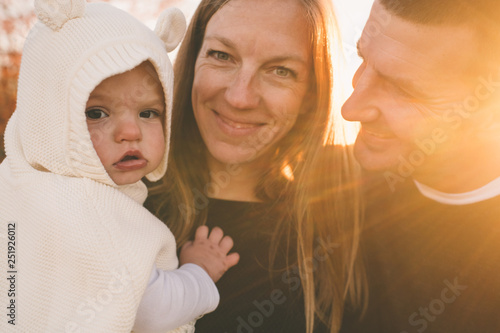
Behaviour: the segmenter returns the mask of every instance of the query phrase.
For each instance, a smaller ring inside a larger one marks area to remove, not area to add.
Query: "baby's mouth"
[[[136,160],[140,159],[136,156],[132,155],[127,155],[118,162],[125,162],[131,160]]]
[[[120,170],[127,171],[135,170],[140,169],[146,166],[147,165],[147,161],[142,155],[139,151],[127,151],[122,157],[119,161],[113,164],[113,166]]]

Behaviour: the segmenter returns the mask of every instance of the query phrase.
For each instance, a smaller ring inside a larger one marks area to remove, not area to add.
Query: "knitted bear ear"
[[[158,20],[154,31],[165,43],[167,52],[171,52],[179,44],[183,37],[186,29],[186,22],[185,18],[183,14],[179,9],[175,8],[169,8],[163,11]]]
[[[55,31],[58,31],[69,20],[83,16],[85,11],[86,1],[84,0],[35,0],[34,4],[35,8],[35,12],[39,20]]]

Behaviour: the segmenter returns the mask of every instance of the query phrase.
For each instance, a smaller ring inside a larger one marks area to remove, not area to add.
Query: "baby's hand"
[[[224,236],[222,230],[218,227],[213,228],[209,235],[208,226],[200,226],[196,231],[194,241],[190,241],[183,245],[180,255],[180,264],[192,263],[196,264],[203,268],[216,283],[227,270],[238,263],[240,254],[236,253],[227,254],[233,246],[233,240],[228,236]]]

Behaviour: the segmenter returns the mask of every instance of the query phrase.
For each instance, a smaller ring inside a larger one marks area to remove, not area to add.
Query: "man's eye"
[[[103,110],[97,109],[90,109],[85,111],[86,117],[89,119],[98,119],[108,117],[108,113],[107,115]]]
[[[145,110],[140,113],[140,117],[143,118],[147,118],[152,119],[160,117],[160,113],[158,111],[154,110]]]

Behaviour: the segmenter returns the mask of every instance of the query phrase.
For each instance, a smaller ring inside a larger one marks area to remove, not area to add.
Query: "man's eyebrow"
[[[374,69],[378,76],[384,80],[399,88],[403,87],[402,90],[408,90],[417,94],[423,97],[428,97],[429,95],[418,85],[412,80],[407,79],[399,77],[389,76],[383,73],[376,69]],[[357,52],[359,57],[364,61],[365,61],[360,45],[361,39],[359,39],[356,44]]]

